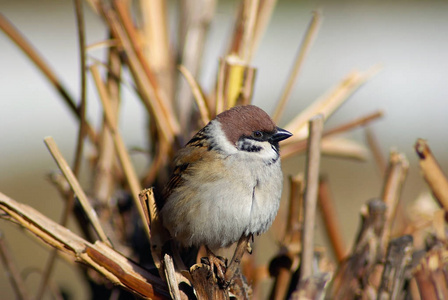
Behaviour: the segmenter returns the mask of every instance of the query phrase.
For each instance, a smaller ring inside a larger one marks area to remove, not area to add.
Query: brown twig
[[[394,224],[393,224],[396,216],[402,189],[407,173],[409,166],[408,162],[404,155],[394,151],[393,150],[390,154],[389,164],[384,181],[382,194],[382,198],[387,207],[386,218],[386,225],[383,234],[381,245],[384,256],[386,250],[388,241]]]
[[[365,126],[371,122],[376,120],[383,115],[381,111],[377,111],[342,124],[331,129],[324,131],[322,135],[323,139],[323,143],[327,143],[328,138],[338,134],[343,133],[361,126]],[[298,140],[293,143],[283,145],[281,150],[282,158],[290,157],[306,150],[308,140],[305,137],[304,139]],[[325,145],[322,145],[322,151],[325,151]]]
[[[72,169],[74,177],[77,177],[80,171],[83,150],[86,131],[86,76],[85,67],[86,63],[85,46],[85,33],[84,18],[82,10],[82,4],[80,0],[74,0],[75,11],[80,55],[80,73],[81,77],[80,84],[80,103],[78,107],[79,119],[79,128],[76,147],[75,156]],[[57,252],[55,248],[50,253],[42,275],[42,279],[37,293],[36,294],[36,299],[41,299],[43,296],[56,261]],[[68,201],[65,204],[65,208],[63,211],[60,225],[65,226],[68,220],[69,214],[72,212],[74,200],[74,195],[73,193],[69,195]]]
[[[309,141],[307,151],[307,155],[305,179],[306,185],[304,195],[304,201],[303,214],[304,218],[302,234],[302,247],[300,273],[300,281],[304,281],[313,274],[312,266],[314,253],[314,230],[318,191],[320,159],[320,149],[324,120],[323,115],[318,115],[309,120]]]
[[[378,261],[380,245],[380,240],[385,224],[385,219],[386,207],[383,201],[379,199],[374,199],[369,201],[368,205],[361,210],[362,222],[352,252],[345,260],[341,262],[337,271],[333,277],[332,282],[327,294],[334,299],[352,299],[366,288],[369,277],[373,270],[375,265]]]
[[[282,115],[290,96],[300,71],[302,69],[303,63],[307,55],[318,32],[320,26],[321,20],[321,13],[318,11],[314,11],[313,16],[309,24],[304,37],[297,53],[294,64],[280,98],[277,103],[276,109],[272,117],[275,122],[279,121]]]
[[[366,140],[372,154],[377,167],[379,170],[381,176],[384,176],[386,172],[387,168],[387,162],[380,148],[380,147],[379,143],[373,131],[370,127],[366,127],[365,132]]]
[[[87,197],[79,183],[73,173],[69,166],[63,157],[56,144],[52,137],[46,137],[44,141],[48,149],[52,155],[59,168],[64,175],[73,191],[76,195],[87,216],[99,238],[106,244],[111,246],[109,241],[102,228],[97,215],[94,209],[91,205]]]
[[[184,76],[190,87],[198,108],[201,119],[201,127],[205,126],[210,120],[210,114],[207,107],[207,102],[206,102],[204,94],[201,88],[188,69],[182,65],[181,64],[178,68],[179,70]]]
[[[437,200],[440,206],[448,213],[448,180],[439,165],[432,153],[426,141],[422,139],[418,139],[415,146],[415,149],[419,158],[420,167],[423,173],[424,178],[430,187],[432,191],[434,196]]]
[[[176,274],[173,262],[173,260],[168,254],[164,254],[164,263],[165,277],[167,281],[171,297],[175,300],[180,300],[181,298],[179,289],[178,284],[176,278]]]
[[[410,266],[413,248],[413,241],[412,236],[407,235],[391,240],[388,247],[384,269],[381,280],[381,283],[377,295],[379,300],[396,299],[401,299],[403,295],[403,286],[406,279],[405,274]]]
[[[79,119],[82,117],[72,97],[54,72],[37,51],[26,39],[9,21],[1,12],[0,14],[0,29],[14,42],[45,76],[60,94],[62,98],[68,106],[71,112]],[[97,139],[95,132],[86,120],[86,132],[93,143],[95,144]]]
[[[216,0],[182,0],[180,3],[179,40],[178,58],[180,56],[180,62],[191,74],[191,78],[197,78],[199,74],[200,69],[203,58],[203,52],[207,34],[215,12]],[[192,94],[196,99],[196,103],[199,98],[196,94],[191,81],[183,74],[186,78],[187,82],[178,78],[176,93],[176,100],[178,116],[182,128],[186,128],[185,132],[189,132],[192,106]],[[203,113],[198,105],[201,117]]]
[[[148,299],[168,299],[169,293],[163,281],[135,263],[101,242],[91,244],[64,227],[51,220],[32,208],[26,205],[18,203],[0,192],[0,209],[33,234],[44,241],[44,242],[70,256],[75,260],[88,266],[96,270],[114,284],[123,287],[138,296]]]
[[[340,223],[337,217],[336,210],[333,197],[331,195],[328,180],[326,177],[321,177],[319,183],[318,198],[319,204],[322,214],[322,218],[336,258],[339,263],[345,258],[347,254],[347,250],[344,241],[342,231],[340,227]]]
[[[31,299],[28,292],[25,284],[21,277],[17,267],[14,262],[11,252],[6,242],[3,232],[0,231],[0,258],[6,270],[6,274],[16,295],[17,299],[25,300],[27,299]]]

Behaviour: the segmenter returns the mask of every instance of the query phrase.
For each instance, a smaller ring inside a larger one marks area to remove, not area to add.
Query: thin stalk
[[[320,156],[320,148],[324,119],[323,115],[318,115],[309,120],[309,141],[307,151],[306,169],[305,178],[306,186],[304,194],[304,202],[303,212],[304,218],[302,234],[302,247],[300,273],[300,281],[304,281],[308,278],[313,275],[312,265],[314,258],[314,231],[316,212],[319,178]]]
[[[292,69],[287,81],[286,85],[279,100],[272,118],[277,123],[280,119],[283,113],[297,79],[299,73],[302,68],[303,64],[317,34],[321,23],[321,14],[319,11],[315,11],[311,20],[308,26],[306,33],[300,46]]]

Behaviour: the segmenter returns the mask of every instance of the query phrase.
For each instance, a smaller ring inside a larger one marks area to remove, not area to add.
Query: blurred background
[[[403,195],[404,201],[410,202],[426,192],[426,186],[420,174],[413,146],[417,138],[427,139],[443,170],[448,174],[448,37],[448,1],[280,1],[252,64],[258,69],[253,103],[271,113],[280,95],[313,10],[320,9],[324,18],[318,35],[307,58],[280,126],[285,124],[316,99],[328,91],[352,70],[363,70],[380,63],[383,69],[358,91],[326,124],[326,129],[378,109],[384,110],[386,116],[372,126],[385,157],[392,148],[404,153],[410,161],[410,169]],[[78,124],[53,88],[23,54],[4,34],[0,32],[0,191],[17,201],[29,204],[54,220],[59,220],[61,204],[59,195],[44,177],[57,168],[43,143],[44,136],[52,136],[69,162],[73,159]],[[74,9],[72,1],[44,0],[0,0],[0,10],[31,42],[46,59],[73,95],[79,95],[80,73]],[[347,244],[351,245],[359,220],[359,208],[369,199],[380,195],[382,183],[381,175],[372,159],[362,162],[331,158],[323,158],[322,172],[327,174],[337,206],[336,214],[341,218]],[[237,6],[235,1],[219,1],[206,46],[200,82],[207,92],[213,88],[219,58],[225,51]],[[4,232],[19,268],[28,275],[26,281],[31,287],[38,285],[38,271],[44,265],[47,255],[47,248],[9,222],[0,220],[0,230]],[[120,125],[127,146],[145,148],[145,113],[141,104],[129,90],[125,87]],[[54,281],[65,289],[76,299],[85,299],[83,284],[76,276],[76,270],[63,262],[59,262]],[[87,45],[99,42],[107,38],[103,25],[86,4]],[[99,100],[89,77],[88,88],[88,118],[96,125],[100,119],[101,113]],[[303,171],[303,156],[287,160],[284,166],[286,175],[294,175]],[[0,298],[8,299],[14,296],[1,266],[0,266]],[[170,1],[171,32],[176,31],[174,1]],[[363,130],[351,132],[348,137],[364,143]],[[90,50],[89,55],[103,60],[105,52],[102,48]],[[137,154],[133,159],[145,163],[145,159]],[[318,242],[325,243],[325,238],[319,238]]]

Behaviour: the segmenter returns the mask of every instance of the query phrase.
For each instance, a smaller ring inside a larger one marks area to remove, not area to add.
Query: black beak
[[[284,129],[277,127],[277,132],[271,137],[271,141],[275,143],[277,143],[288,138],[292,136],[292,133]]]

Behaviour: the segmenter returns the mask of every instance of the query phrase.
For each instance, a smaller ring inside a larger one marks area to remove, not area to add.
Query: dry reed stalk
[[[417,284],[420,293],[421,299],[438,299],[436,300],[448,299],[448,275],[447,271],[448,267],[448,253],[446,245],[442,248],[432,249],[426,253],[412,272]]]
[[[384,181],[382,194],[382,198],[387,207],[386,218],[386,224],[384,230],[381,244],[383,254],[384,256],[387,246],[397,213],[397,209],[399,202],[404,182],[406,178],[409,167],[409,163],[403,154],[393,151],[390,153],[389,164]]]
[[[97,215],[95,211],[75,176],[59,150],[55,142],[52,137],[48,137],[44,139],[44,140],[47,147],[54,159],[59,168],[68,182],[71,188],[77,197],[87,216],[100,240],[106,244],[111,246],[109,241],[101,225]]]
[[[301,235],[303,220],[303,188],[304,182],[303,175],[300,174],[294,177],[289,177],[290,190],[289,197],[289,206],[285,234],[279,252],[271,261],[269,267],[269,273],[274,279],[274,283],[271,290],[269,299],[285,299],[289,290],[291,285],[296,285],[296,283],[292,282],[293,272],[299,267],[299,255],[301,248]]]
[[[157,123],[157,128],[167,143],[172,143],[175,136],[179,134],[180,129],[169,106],[170,104],[158,87],[157,81],[150,69],[143,56],[140,48],[138,48],[136,33],[127,11],[123,4],[119,1],[114,1],[118,15],[110,10],[104,10],[104,17],[110,28],[114,36],[120,43],[127,55],[127,60],[126,62],[130,69],[143,101],[150,115],[153,116]],[[119,23],[123,21],[123,26]]]
[[[183,75],[188,83],[190,87],[197,105],[201,119],[201,127],[205,126],[210,120],[210,113],[208,109],[204,94],[201,88],[197,82],[194,78],[192,74],[187,68],[180,64],[179,69],[179,70]]]
[[[49,65],[33,46],[27,40],[9,21],[1,12],[0,15],[0,28],[22,51],[36,66],[49,81],[60,95],[73,114],[79,119],[82,117],[77,107],[73,98]],[[95,144],[97,140],[96,135],[90,124],[86,122],[86,131],[91,141]]]
[[[180,65],[190,72],[192,78],[197,78],[199,74],[202,63],[202,56],[209,27],[215,12],[216,0],[182,0],[180,3],[180,14],[178,44],[178,53],[177,55],[180,59]],[[189,132],[191,112],[193,107],[192,94],[196,99],[196,103],[198,98],[193,87],[192,83],[183,72],[187,82],[178,78],[176,92],[176,100],[179,122],[183,128],[188,128],[184,132]],[[201,107],[199,110],[202,116]]]
[[[369,278],[374,269],[375,265],[378,261],[380,246],[380,240],[384,228],[386,217],[386,207],[383,201],[379,199],[372,199],[361,211],[362,222],[354,245],[351,254],[345,260],[341,262],[336,273],[334,274],[331,285],[327,293],[327,299],[335,298],[333,299],[353,299],[365,290],[369,283]]]
[[[381,176],[384,176],[386,172],[387,168],[387,162],[384,156],[381,151],[378,140],[377,139],[373,131],[370,127],[366,127],[365,130],[365,134],[367,143],[371,153],[372,153],[374,160],[379,171]]]
[[[394,299],[404,299],[403,288],[406,279],[406,274],[409,270],[412,258],[413,246],[413,241],[412,236],[407,235],[394,239],[389,242],[385,263],[380,285],[377,294],[377,299],[381,300]]]
[[[309,51],[318,32],[320,26],[321,20],[321,14],[319,11],[315,11],[304,36],[301,44],[297,53],[294,64],[280,98],[277,103],[276,109],[273,115],[273,120],[277,123],[279,122],[290,96],[300,71],[303,65],[305,59]]]
[[[113,137],[108,123],[104,117],[102,119],[102,126],[98,141],[98,150],[93,179],[92,189],[93,197],[99,201],[103,206],[107,206],[114,192],[116,185],[115,179],[121,175],[119,170],[114,170],[116,153],[114,147]],[[120,59],[118,55],[118,51],[114,48],[109,48],[108,56],[107,71],[108,69],[106,86],[108,93],[115,122],[118,122],[118,114],[120,103],[120,86],[121,66]]]
[[[103,243],[97,241],[94,245],[81,238],[69,230],[46,217],[27,205],[20,204],[0,192],[0,209],[29,231],[46,243],[68,255],[78,262],[85,264],[96,270],[114,284],[122,287],[137,295],[146,299],[167,299],[169,294],[163,281],[149,272]]]
[[[140,13],[142,17],[142,38],[144,46],[143,52],[147,62],[148,62],[156,78],[162,93],[166,95],[167,99],[173,99],[174,91],[173,75],[174,71],[172,52],[172,47],[170,46],[167,13],[167,4],[165,0],[156,0],[152,1],[140,0]]]
[[[324,115],[318,115],[309,120],[309,141],[307,151],[307,156],[305,178],[305,185],[303,215],[302,245],[300,273],[300,281],[303,282],[313,275],[313,271],[312,266],[314,258],[314,228],[317,202],[320,160],[320,152],[321,138],[323,129],[324,119]]]
[[[415,149],[419,158],[419,163],[425,180],[429,185],[434,196],[437,200],[440,206],[448,213],[448,180],[441,169],[437,161],[433,155],[426,141],[422,139],[418,139],[415,146]]]
[[[367,115],[360,117],[331,129],[324,131],[322,136],[324,141],[329,137],[338,134],[343,133],[356,128],[360,126],[365,126],[371,122],[376,120],[383,115],[381,111],[377,111]],[[307,143],[307,139],[302,139],[290,144],[282,145],[281,154],[282,152],[282,158],[286,158],[302,152],[306,149]]]
[[[325,95],[313,102],[308,108],[303,111],[285,126],[285,129],[295,134],[292,138],[288,139],[289,141],[284,143],[285,145],[296,141],[305,138],[307,133],[307,121],[313,116],[317,114],[323,114],[325,120],[329,118],[359,87],[378,72],[379,67],[375,66],[363,73],[353,72],[348,75],[333,89]]]
[[[168,254],[164,254],[164,263],[165,277],[167,280],[168,287],[170,292],[171,298],[175,300],[180,300],[181,298],[177,280],[176,279],[176,274],[174,264],[172,259]]]
[[[10,250],[6,242],[4,234],[0,230],[0,258],[4,266],[7,271],[6,273],[9,280],[13,289],[17,299],[24,300],[31,299],[29,293],[16,265],[13,258]]]
[[[149,226],[145,226],[146,222],[146,214],[140,202],[139,194],[142,189],[139,181],[121,136],[118,131],[108,95],[104,84],[97,69],[93,64],[90,69],[99,93],[103,106],[105,118],[109,125],[113,138],[117,154],[133,197],[134,203],[139,213],[146,235],[152,244],[151,253],[155,263],[159,271],[162,272],[161,268],[161,254],[162,242],[159,230],[155,230],[152,232],[153,226],[157,229],[156,223],[157,218],[155,210],[155,202],[154,197],[149,197],[149,203],[147,207],[149,210],[149,217],[151,228]]]
[[[322,213],[322,218],[324,222],[327,234],[331,243],[333,251],[339,264],[347,255],[347,250],[345,244],[344,245],[343,233],[340,226],[340,223],[336,214],[336,210],[334,200],[331,194],[329,185],[328,178],[321,176],[319,183],[318,194],[318,199],[319,207]]]

